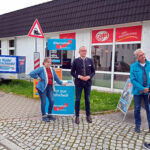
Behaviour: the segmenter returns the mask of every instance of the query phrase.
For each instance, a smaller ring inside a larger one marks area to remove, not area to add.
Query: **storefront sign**
[[[60,39],[76,39],[76,37],[75,33],[68,33],[64,34],[60,34]]]
[[[137,41],[141,41],[142,26],[133,26],[131,27],[126,27],[120,28],[116,28],[116,42],[130,42]]]
[[[76,43],[75,39],[48,39],[48,50],[75,50],[76,48],[76,44],[74,43]]]
[[[92,43],[112,43],[113,41],[113,29],[105,29],[103,30],[93,30],[92,33]]]

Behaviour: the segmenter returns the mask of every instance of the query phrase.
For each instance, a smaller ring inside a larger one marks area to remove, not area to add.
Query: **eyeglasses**
[[[87,52],[87,50],[79,50],[82,52]]]
[[[141,57],[145,55],[144,53],[140,55],[137,57]]]

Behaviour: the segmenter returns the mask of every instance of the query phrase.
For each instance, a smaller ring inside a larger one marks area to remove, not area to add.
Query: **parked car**
[[[129,72],[130,70],[130,65],[123,61],[117,61],[119,62],[115,62],[114,69],[114,71],[123,72]]]

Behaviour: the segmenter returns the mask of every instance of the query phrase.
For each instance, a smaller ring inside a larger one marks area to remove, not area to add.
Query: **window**
[[[64,49],[62,59],[62,68],[65,69],[71,69],[71,66],[72,60],[74,56],[74,51],[65,51]]]
[[[104,87],[119,89],[123,89],[124,85],[126,81],[130,76],[130,65],[136,61],[136,59],[133,53],[135,50],[141,47],[141,41],[142,27],[140,24],[139,26],[135,26],[116,28],[115,30],[113,29],[107,29],[93,30],[92,33],[92,39],[91,56],[93,60],[95,66],[96,74],[94,77],[93,81],[93,85]]]
[[[93,61],[95,68],[95,70],[107,71],[111,71],[111,67],[112,55],[112,45],[94,45],[96,46],[92,46],[92,50],[91,53]]]
[[[114,67],[114,71],[117,72],[130,72],[130,65],[136,61],[136,59],[133,53],[136,49],[140,48],[141,44],[118,44],[120,45],[116,45],[115,48],[115,56]]]
[[[9,40],[9,55],[15,55],[15,40]]]

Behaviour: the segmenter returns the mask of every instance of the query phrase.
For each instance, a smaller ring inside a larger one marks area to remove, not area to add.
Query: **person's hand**
[[[90,76],[81,76],[80,74],[80,79],[84,81],[86,81],[90,79]]]
[[[41,81],[41,78],[39,76],[38,80]]]
[[[79,78],[79,79],[84,80],[84,76],[80,75]]]
[[[143,93],[147,93],[149,90],[149,88],[145,88],[143,91]]]
[[[90,78],[90,76],[85,76],[84,79],[84,81],[88,81]]]
[[[65,86],[68,84],[66,83],[61,84],[64,86]]]

